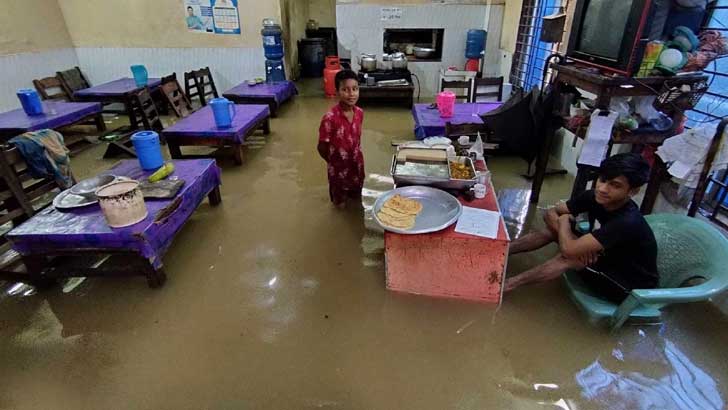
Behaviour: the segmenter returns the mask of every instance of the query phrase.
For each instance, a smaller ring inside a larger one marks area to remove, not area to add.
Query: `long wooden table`
[[[101,103],[80,103],[56,101],[43,101],[44,112],[42,115],[32,116],[27,115],[22,109],[17,109],[0,114],[0,139],[4,140],[29,131],[34,131],[42,129],[55,129],[75,124],[90,119],[94,119],[96,126],[100,132],[106,131],[106,127],[101,114],[102,108]]]
[[[493,239],[455,233],[455,225],[435,233],[415,235],[405,235],[385,232],[386,287],[391,290],[422,295],[463,299],[497,304],[501,302],[510,239],[501,215],[497,238]],[[459,197],[460,202],[465,206],[500,212],[492,183],[488,183],[486,197],[468,202]],[[485,170],[485,164],[481,162],[477,165],[481,170]]]
[[[172,243],[174,238],[204,199],[208,197],[211,205],[218,205],[221,201],[219,186],[221,182],[220,170],[213,159],[174,161],[175,169],[173,175],[186,182],[174,199],[145,199],[148,216],[137,224],[121,228],[109,227],[98,204],[62,212],[50,206],[6,234],[14,249],[20,253],[28,270],[27,274],[18,274],[8,278],[7,272],[3,273],[4,278],[33,283],[56,277],[136,275],[146,275],[150,287],[160,287],[166,279],[162,258]],[[73,257],[88,255],[116,255],[115,263],[106,263],[100,266],[57,266],[55,257]],[[105,173],[140,180],[149,176],[152,172],[140,170],[138,160],[125,160]]]

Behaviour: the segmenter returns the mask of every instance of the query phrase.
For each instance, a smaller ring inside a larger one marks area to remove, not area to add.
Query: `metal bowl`
[[[97,175],[97,176],[83,180],[74,185],[70,190],[71,193],[77,195],[92,199],[95,198],[95,190],[100,187],[108,184],[115,181],[117,177],[113,175]]]
[[[434,54],[436,50],[431,48],[414,47],[413,52],[414,50],[414,55],[418,58],[430,58]]]

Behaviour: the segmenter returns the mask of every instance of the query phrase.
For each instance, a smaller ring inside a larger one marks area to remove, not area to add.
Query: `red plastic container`
[[[480,60],[478,59],[468,59],[466,64],[465,67],[465,71],[472,71],[479,72],[480,70]]]
[[[337,92],[335,85],[335,76],[341,69],[340,61],[338,56],[327,56],[325,59],[325,66],[323,80],[324,92],[327,97],[332,97],[336,96]]]

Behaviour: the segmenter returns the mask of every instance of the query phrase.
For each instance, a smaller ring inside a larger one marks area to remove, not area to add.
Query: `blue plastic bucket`
[[[34,115],[43,115],[43,109],[40,97],[36,91],[31,89],[19,89],[16,94],[20,101],[23,109],[27,115],[33,116]]]
[[[132,142],[142,169],[147,171],[151,170],[155,170],[161,167],[164,163],[160,146],[159,135],[153,131],[141,131],[132,135],[131,140]]]
[[[148,74],[147,70],[144,65],[132,65],[130,68],[134,78],[135,82],[138,87],[146,87],[148,80]]]

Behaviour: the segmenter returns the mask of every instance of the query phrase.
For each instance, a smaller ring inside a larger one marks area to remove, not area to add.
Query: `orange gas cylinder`
[[[325,66],[323,80],[324,89],[326,97],[332,97],[336,96],[337,92],[335,85],[335,76],[341,69],[340,61],[338,56],[327,56],[325,60]]]

